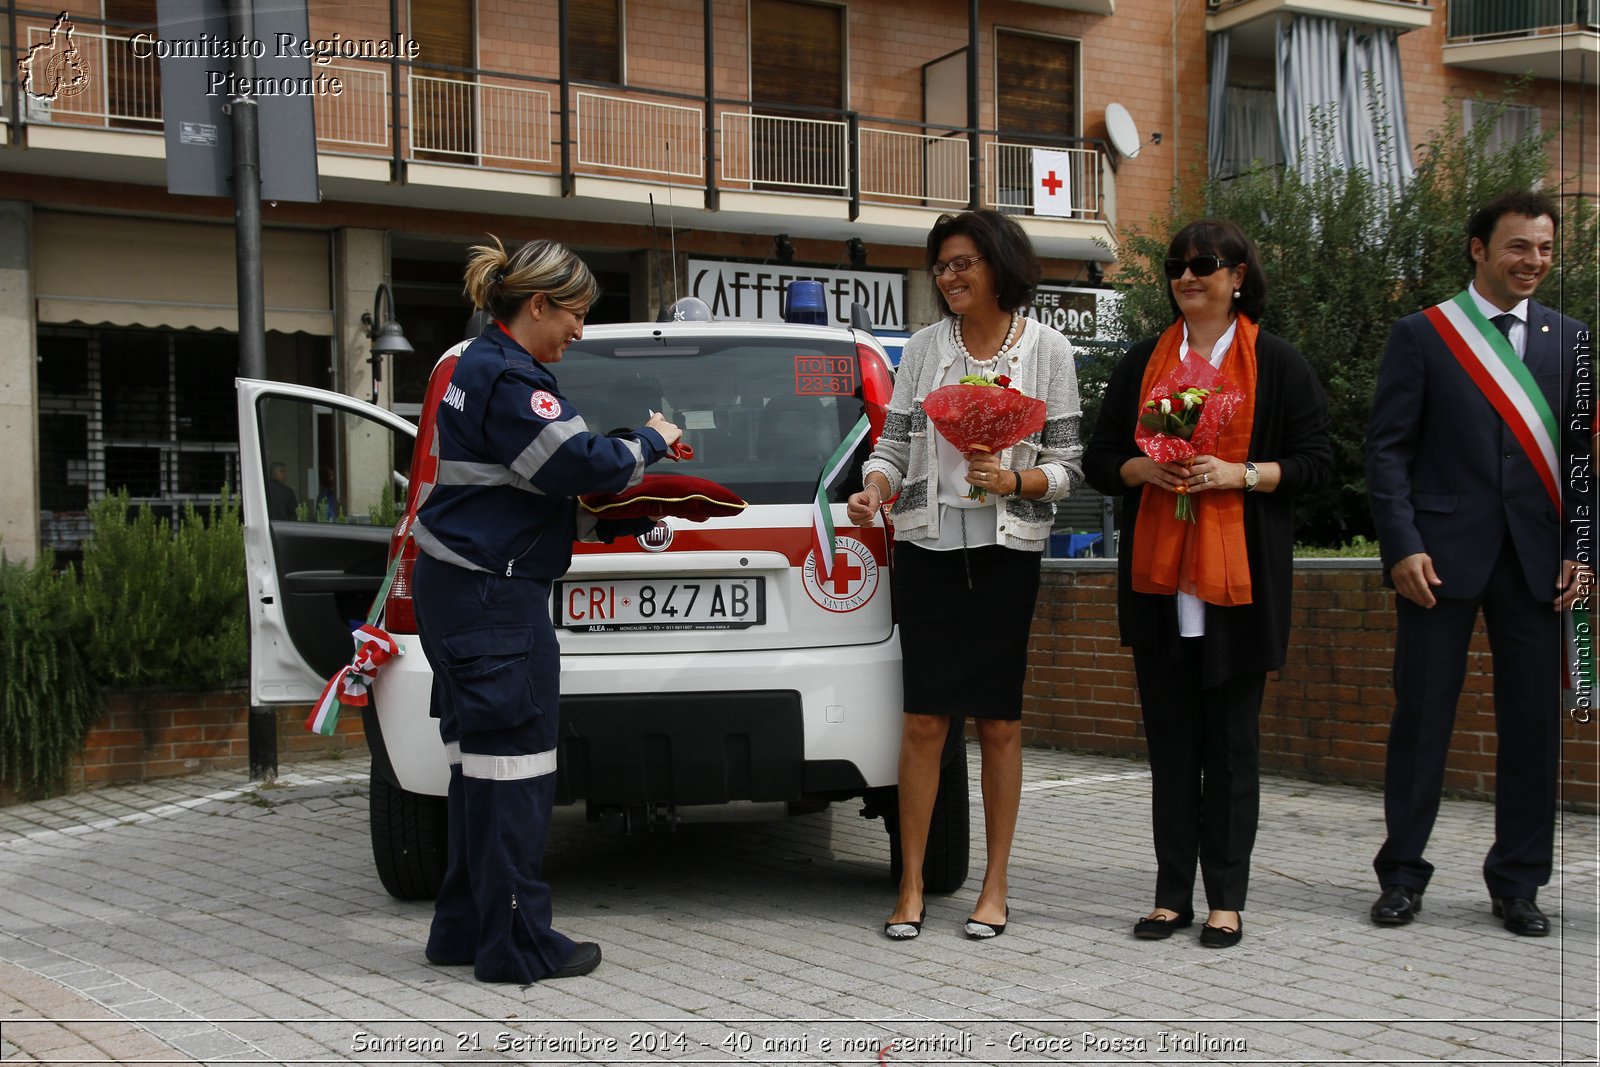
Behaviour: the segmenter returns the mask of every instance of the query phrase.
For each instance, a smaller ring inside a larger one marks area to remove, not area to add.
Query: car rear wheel
[[[389,894],[400,900],[424,900],[437,898],[445,870],[448,838],[447,803],[446,798],[407,792],[375,773],[370,780],[370,828],[374,860],[382,885]]]
[[[964,751],[958,751],[943,767],[932,815],[923,868],[925,892],[941,894],[953,892],[966,881],[969,870],[970,838],[970,804],[967,787],[967,769]],[[897,788],[885,789],[882,812],[889,835],[891,881],[898,885],[903,871]]]

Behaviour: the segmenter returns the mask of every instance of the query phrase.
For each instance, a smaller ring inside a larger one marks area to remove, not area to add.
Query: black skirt
[[[935,551],[896,542],[893,563],[893,587],[901,638],[905,712],[1018,721],[1021,715],[1029,636],[1040,580],[1042,554],[993,545],[961,550]]]

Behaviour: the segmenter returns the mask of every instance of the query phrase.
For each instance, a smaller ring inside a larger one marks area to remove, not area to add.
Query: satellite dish
[[[1104,116],[1109,141],[1121,157],[1132,158],[1137,156],[1142,146],[1142,139],[1128,110],[1122,105],[1116,102],[1107,105]]]

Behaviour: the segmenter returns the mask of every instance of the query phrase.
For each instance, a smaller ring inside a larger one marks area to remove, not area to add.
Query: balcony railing
[[[1065,153],[1068,158],[1067,173],[1053,176],[1065,184],[1072,219],[1100,217],[1101,209],[1099,153],[1097,149],[1007,143],[1000,141],[989,141],[984,145],[985,185],[991,206],[1001,211],[1024,212],[1031,210],[1033,204],[1034,152]]]
[[[59,80],[78,70],[86,77],[84,92],[58,92],[52,102],[28,97],[26,116],[31,122],[46,119],[54,123],[162,131],[162,105],[159,60],[135,56],[129,37],[76,28],[71,39],[78,56],[68,55],[63,42],[34,54],[33,47],[52,44],[52,25],[27,24],[25,41],[37,68],[31,75],[36,96],[50,95],[39,87],[55,88]]]
[[[397,155],[404,160],[559,176],[564,161],[573,174],[675,184],[715,184],[715,189],[795,194],[846,200],[854,213],[862,203],[960,208],[973,201],[971,139],[966,131],[931,131],[923,124],[834,113],[811,116],[766,113],[749,102],[718,100],[713,155],[707,155],[705,107],[683,94],[627,89],[571,89],[570,153],[561,153],[556,81],[470,70],[408,70],[400,81],[405,95],[400,128],[395,127],[392,68],[384,63],[344,62],[325,68],[341,90],[314,98],[319,149],[332,154],[379,157]],[[90,92],[60,97],[48,109],[30,101],[23,122],[162,132],[159,61],[133,55],[127,37],[79,30],[75,41],[91,71]],[[1065,175],[1073,219],[1103,219],[1102,150],[1094,141],[1045,147],[1007,142],[985,132],[980,139],[983,165],[977,199],[982,205],[1024,214],[1032,212],[1032,160],[1035,149],[1069,152]],[[48,40],[49,26],[28,26],[29,41]]]
[[[704,122],[701,108],[591,92],[575,93],[577,161],[581,167],[696,180],[703,177]]]
[[[1582,27],[1600,30],[1600,4],[1593,0],[1520,0],[1514,3],[1503,0],[1452,0],[1448,7],[1448,36],[1453,39],[1532,33]]]

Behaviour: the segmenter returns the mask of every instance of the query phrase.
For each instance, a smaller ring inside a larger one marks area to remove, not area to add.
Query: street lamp
[[[368,360],[372,370],[372,402],[377,403],[382,369],[382,358],[386,355],[408,355],[414,352],[413,346],[406,340],[402,328],[394,316],[394,299],[387,283],[380,282],[374,296],[374,309],[370,312],[364,312],[361,317],[362,324],[366,327],[370,345]],[[383,312],[387,303],[387,315]]]

